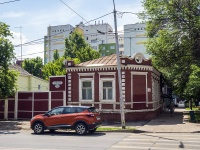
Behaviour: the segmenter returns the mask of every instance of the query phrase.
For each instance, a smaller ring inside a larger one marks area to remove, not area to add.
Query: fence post
[[[14,115],[14,119],[17,120],[18,118],[18,92],[16,92],[15,95],[15,106]]]

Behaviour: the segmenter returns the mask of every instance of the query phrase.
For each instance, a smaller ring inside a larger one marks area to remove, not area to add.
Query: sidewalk
[[[183,119],[183,111],[186,109],[184,108],[176,108],[174,114],[174,115],[172,118],[169,112],[163,112],[156,118],[150,121],[136,122],[126,122],[126,127],[133,127],[137,129],[135,132],[143,132],[162,133],[200,133],[200,123],[194,123],[184,122]],[[103,126],[108,127],[120,127],[121,125],[120,123],[106,124],[104,122]]]
[[[156,119],[152,120],[145,125],[141,127],[138,128],[138,131],[142,132],[146,132],[165,133],[200,133],[200,123],[194,123],[184,122],[183,119],[183,111],[186,109],[182,108],[176,108],[174,114],[174,115],[172,118],[169,112],[164,112],[157,117]]]

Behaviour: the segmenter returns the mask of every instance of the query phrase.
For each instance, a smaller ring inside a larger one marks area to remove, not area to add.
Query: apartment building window
[[[120,43],[119,48],[123,48],[124,46],[125,45],[121,44]]]
[[[92,41],[91,39],[91,43],[97,43],[97,39],[93,39]]]
[[[92,50],[93,49],[97,50],[97,46],[92,46]]]
[[[105,50],[105,46],[104,46],[100,49]]]
[[[115,49],[115,46],[113,44],[111,47],[110,45],[110,49]]]

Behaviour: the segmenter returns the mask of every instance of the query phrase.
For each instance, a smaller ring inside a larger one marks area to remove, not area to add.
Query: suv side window
[[[83,108],[77,108],[79,107],[76,108],[78,113],[82,112],[87,109]]]
[[[66,107],[63,112],[63,114],[67,114],[76,113],[76,109],[72,107]]]
[[[58,107],[60,108],[53,109],[53,110],[48,113],[52,115],[54,115],[52,114],[57,115],[62,114],[64,108],[62,107]]]

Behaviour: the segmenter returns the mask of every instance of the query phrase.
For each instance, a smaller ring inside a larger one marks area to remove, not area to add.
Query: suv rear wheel
[[[78,123],[75,128],[77,134],[82,135],[87,133],[87,128],[85,124],[83,123]]]
[[[44,131],[44,127],[42,123],[38,122],[37,121],[34,125],[33,129],[35,134],[42,134]]]

